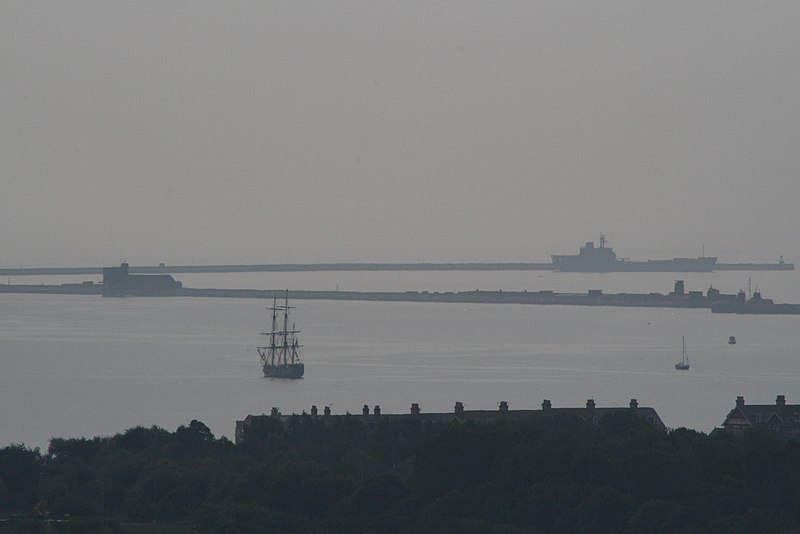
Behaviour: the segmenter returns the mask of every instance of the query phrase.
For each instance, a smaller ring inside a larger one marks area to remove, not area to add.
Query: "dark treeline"
[[[338,417],[326,424],[321,417],[294,416],[285,424],[277,418],[265,418],[248,428],[245,442],[237,447],[225,438],[216,439],[203,423],[195,421],[172,432],[156,427],[137,427],[109,438],[52,439],[46,454],[16,444],[0,449],[0,532],[433,532],[439,533],[638,532],[797,532],[800,527],[800,443],[765,431],[753,431],[740,436],[724,433],[704,434],[682,428],[662,433],[625,412],[606,417],[596,426],[567,418],[548,421],[434,424],[410,417],[386,417],[366,424],[358,417]],[[44,516],[52,519],[44,531]]]

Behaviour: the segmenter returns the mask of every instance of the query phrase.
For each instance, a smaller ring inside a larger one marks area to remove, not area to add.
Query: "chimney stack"
[[[776,405],[780,407],[785,407],[786,404],[785,397],[784,395],[778,395],[776,399]]]
[[[501,401],[499,404],[499,411],[502,413],[507,413],[508,411],[508,405],[507,401]]]
[[[636,410],[638,407],[638,401],[635,399],[631,399],[630,403],[630,407],[632,410]]]
[[[316,405],[312,405],[311,410],[311,414],[314,418],[315,417],[318,415],[318,410]]]
[[[375,404],[373,412],[375,416],[380,416],[381,412],[380,406]]]
[[[277,407],[272,407],[271,410],[271,416],[273,417],[277,417],[280,415]]]
[[[362,415],[367,416],[369,415],[369,409],[368,405],[365,404],[362,409]]]
[[[462,402],[458,401],[455,403],[455,407],[454,409],[455,415],[459,417],[463,417],[464,413],[464,406]]]
[[[547,399],[544,399],[542,403],[542,410],[545,411],[550,410],[552,406],[551,401]]]
[[[324,408],[324,412],[323,412],[326,417],[331,415],[331,411],[330,406],[325,406]]]
[[[594,399],[588,399],[586,403],[586,408],[590,410],[594,410],[595,406],[595,402]]]
[[[420,415],[420,407],[418,403],[412,403],[411,408],[411,415],[416,416]]]
[[[744,397],[742,396],[737,396],[736,402],[736,406],[740,408],[744,406],[745,404]]]

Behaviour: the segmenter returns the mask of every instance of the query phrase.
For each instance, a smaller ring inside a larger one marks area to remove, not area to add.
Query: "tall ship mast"
[[[261,361],[264,377],[296,379],[302,378],[304,374],[304,365],[301,359],[301,348],[297,336],[300,331],[295,328],[294,322],[289,330],[289,310],[294,308],[288,305],[288,291],[287,289],[284,305],[277,305],[277,299],[273,298],[273,306],[266,309],[271,312],[271,321],[262,333],[265,337],[265,345],[256,347]],[[270,318],[268,313],[268,322]]]

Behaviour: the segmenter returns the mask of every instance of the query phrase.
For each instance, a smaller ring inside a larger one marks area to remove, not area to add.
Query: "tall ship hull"
[[[271,378],[280,378],[295,379],[302,378],[304,374],[304,364],[300,363],[294,363],[296,364],[274,365],[270,365],[264,364],[262,367],[264,376]]]
[[[717,264],[717,257],[677,258],[662,260],[632,261],[625,259],[618,259],[612,248],[605,245],[605,237],[600,235],[600,247],[595,247],[594,242],[588,242],[582,247],[578,255],[551,255],[554,270],[566,272],[710,272],[714,270]]]

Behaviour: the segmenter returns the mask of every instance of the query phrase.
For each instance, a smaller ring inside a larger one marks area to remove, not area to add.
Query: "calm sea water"
[[[538,408],[544,398],[556,406],[580,406],[593,397],[599,406],[626,406],[633,397],[643,406],[654,406],[669,427],[686,426],[707,432],[720,424],[739,394],[751,403],[770,403],[781,393],[792,403],[800,403],[800,316],[743,316],[712,314],[707,310],[687,310],[514,305],[297,301],[296,319],[305,348],[306,378],[292,382],[262,378],[255,347],[265,322],[265,301],[241,299],[159,298],[104,299],[99,297],[0,294],[0,447],[12,442],[47,448],[49,438],[111,435],[136,425],[158,425],[171,430],[196,418],[206,423],[216,435],[232,438],[236,420],[277,407],[284,413],[308,411],[312,405],[331,406],[333,413],[360,413],[362,405],[380,405],[384,413],[406,413],[414,401],[426,412],[449,411],[458,400],[469,409],[493,409],[504,399],[514,409]],[[595,288],[610,292],[669,292],[675,278],[685,278],[688,290],[704,290],[711,284],[729,293],[758,284],[765,296],[780,302],[800,302],[800,276],[795,272],[686,274],[652,273],[590,275],[526,272],[385,272],[381,273],[261,273],[226,275],[176,275],[188,287],[232,287],[310,289],[462,291],[476,289],[584,291]],[[674,371],[681,354],[681,336],[685,336],[692,366],[689,372]],[[13,278],[11,283],[48,283],[72,281],[76,278]],[[738,345],[727,345],[729,335],[737,336]]]

